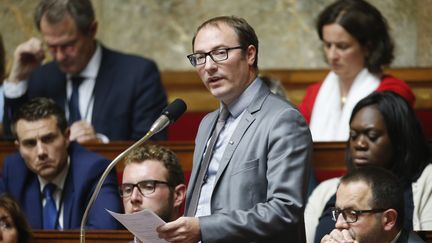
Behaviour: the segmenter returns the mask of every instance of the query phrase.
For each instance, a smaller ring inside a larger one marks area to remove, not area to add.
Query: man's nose
[[[335,228],[340,229],[348,229],[349,227],[349,225],[343,217],[342,212],[337,218],[335,226]]]
[[[64,60],[66,56],[65,54],[65,50],[61,47],[55,47],[53,51],[53,55],[56,61],[62,61]]]
[[[213,70],[217,67],[216,62],[212,59],[210,55],[207,55],[206,57],[206,61],[204,65],[205,65],[205,69],[206,71]]]
[[[36,147],[37,151],[37,155],[41,158],[45,158],[47,155],[46,148],[45,146],[41,141],[37,141]]]
[[[142,198],[143,196],[139,190],[138,187],[134,187],[131,195],[131,202],[134,203],[138,203],[142,202]]]

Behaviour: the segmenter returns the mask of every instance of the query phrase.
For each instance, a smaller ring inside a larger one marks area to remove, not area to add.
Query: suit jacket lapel
[[[27,216],[28,220],[32,227],[39,229],[43,229],[43,224],[42,219],[43,221],[42,210],[42,199],[40,190],[40,186],[36,175],[30,175],[31,177],[28,185],[24,187],[25,193],[23,199],[19,199],[22,203],[24,200],[25,204],[23,206]]]
[[[111,63],[109,50],[102,46],[102,53],[101,64],[95,81],[94,92],[94,102],[92,116],[92,123],[98,131],[99,124],[105,122],[101,118],[101,114],[106,106],[105,102],[107,93],[108,95],[111,88],[113,84],[116,77],[112,74],[112,70],[116,68]]]
[[[72,209],[74,198],[74,183],[72,169],[72,164],[69,169],[67,177],[65,181],[63,190],[62,195],[63,207],[63,229],[70,229],[71,227],[72,218],[77,216],[80,217],[80,215],[72,215]],[[71,159],[71,164],[72,162],[72,157]]]
[[[225,150],[219,166],[218,173],[217,171],[215,182],[215,189],[218,182],[223,173],[231,160],[232,157],[242,138],[250,126],[256,119],[256,113],[260,110],[265,99],[270,92],[267,87],[263,84],[254,98],[252,103],[248,106],[246,111],[241,119],[229,141]]]
[[[218,110],[215,111],[209,114],[208,122],[207,122],[201,126],[203,126],[201,130],[205,131],[207,133],[203,135],[205,136],[197,137],[197,138],[195,146],[194,156],[193,161],[194,161],[190,180],[189,184],[194,185],[203,157],[203,154],[210,136],[212,132],[216,122],[218,115]],[[194,187],[189,187],[190,191],[189,196],[192,192]]]

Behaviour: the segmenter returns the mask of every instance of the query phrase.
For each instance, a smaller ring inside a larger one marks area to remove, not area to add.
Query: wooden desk
[[[318,180],[321,181],[328,178],[341,175],[345,170],[344,158],[345,156],[345,143],[337,142],[328,142],[326,143],[314,143],[314,151],[312,161]],[[155,142],[153,143],[165,146],[173,150],[176,154],[186,174],[191,172],[192,166],[194,143],[187,141],[177,141],[173,142],[165,141],[163,142]],[[92,143],[86,144],[85,147],[92,151],[96,152],[111,160],[134,143],[130,141],[120,141],[118,142],[112,142],[108,144]],[[9,154],[16,152],[17,150],[13,142],[7,141],[0,141],[0,168],[2,168],[2,164],[5,157]],[[116,166],[117,172],[123,171],[124,165],[121,161]]]
[[[80,230],[64,230],[60,231],[52,230],[34,230],[33,233],[34,239],[34,243],[75,243],[80,242]],[[134,238],[132,234],[126,230],[91,230],[86,231],[85,238],[85,243],[129,243]]]
[[[133,238],[132,234],[126,230],[94,230],[86,232],[86,243],[129,243]],[[34,239],[34,243],[74,243],[79,242],[80,236],[79,230],[50,231],[38,230],[33,230]],[[432,231],[423,231],[418,234],[423,235],[426,237],[428,243],[432,243]]]

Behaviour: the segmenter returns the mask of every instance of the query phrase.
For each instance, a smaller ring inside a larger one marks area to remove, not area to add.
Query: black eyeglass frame
[[[146,196],[150,195],[154,193],[158,184],[164,184],[168,186],[168,187],[172,187],[169,183],[165,181],[155,180],[142,180],[144,181],[140,181],[134,184],[132,183],[124,183],[119,186],[119,191],[120,197],[124,198],[125,197],[130,197],[132,194],[135,187],[137,188],[141,195]],[[141,191],[140,184],[146,184],[148,183],[152,184],[152,191],[145,194]],[[131,190],[129,195],[124,195],[124,187],[126,186],[132,186]]]
[[[359,216],[363,214],[370,213],[374,214],[377,213],[381,213],[387,210],[388,209],[380,208],[364,210],[346,209],[344,209],[332,208],[331,211],[332,215],[332,219],[336,222],[337,221],[340,214],[342,214],[343,218],[344,219],[346,223],[354,223],[358,221]],[[351,215],[355,215],[355,219],[353,220],[349,220],[347,217],[346,212],[349,211]]]
[[[234,46],[236,47],[222,48],[215,49],[205,53],[195,53],[187,55],[187,57],[189,60],[192,66],[196,67],[196,66],[205,64],[207,59],[207,56],[211,56],[210,57],[213,61],[217,63],[223,61],[227,60],[229,56],[228,53],[230,50],[239,49],[244,49],[244,47],[242,46]],[[213,55],[218,51],[220,51],[222,50],[226,51],[226,57],[221,59],[215,59]],[[204,59],[203,57],[204,62],[198,64],[195,57],[198,55],[204,55]]]

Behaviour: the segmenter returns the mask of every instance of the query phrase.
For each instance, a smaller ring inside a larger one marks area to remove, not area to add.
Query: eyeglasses
[[[164,184],[170,186],[168,182],[161,181],[155,180],[145,180],[139,182],[135,184],[129,183],[123,183],[123,184],[119,186],[119,192],[121,197],[128,197],[132,195],[133,191],[134,188],[137,187],[139,192],[144,196],[147,196],[151,194],[155,191],[157,185],[160,184]]]
[[[387,209],[378,208],[380,209],[360,210],[348,209],[344,209],[332,208],[332,219],[336,222],[338,218],[341,213],[346,223],[355,223],[358,219],[359,216],[366,213],[380,213],[385,211]]]
[[[228,51],[235,49],[243,49],[243,47],[241,46],[235,46],[237,47],[226,48],[222,48],[210,51],[211,52],[203,53],[194,53],[187,56],[187,57],[192,65],[195,66],[205,64],[207,56],[210,56],[211,58],[214,62],[218,62],[223,61],[228,59]]]

